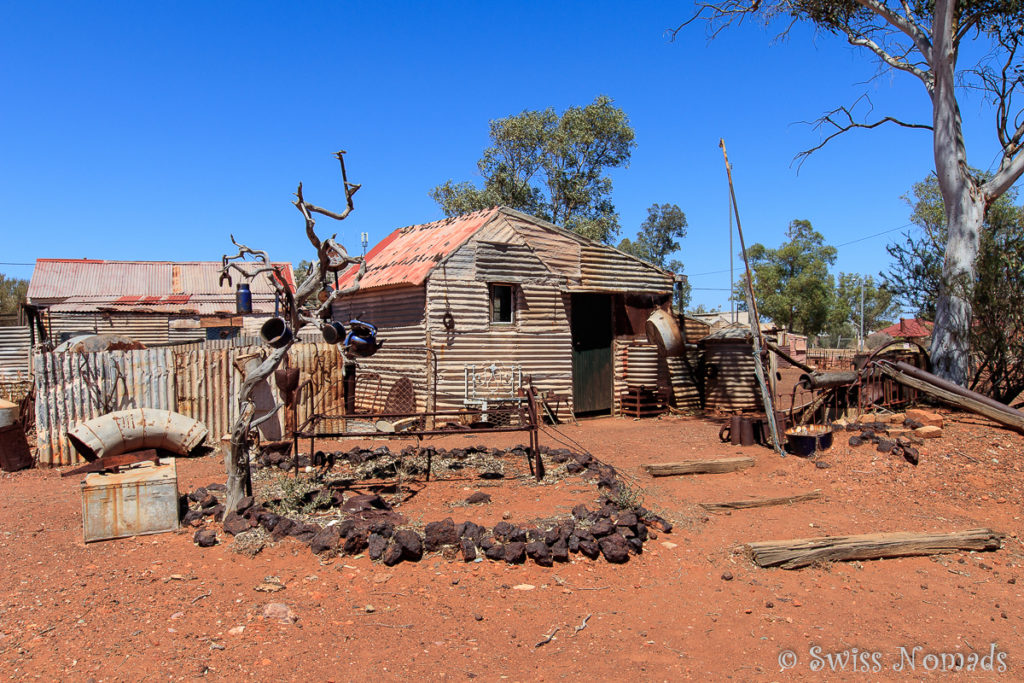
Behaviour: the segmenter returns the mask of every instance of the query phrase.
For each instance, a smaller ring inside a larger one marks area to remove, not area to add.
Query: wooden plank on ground
[[[941,533],[926,533],[900,532],[759,542],[747,544],[755,563],[762,567],[801,568],[820,561],[844,561],[948,553],[963,550],[995,550],[1001,547],[1002,534],[986,528],[961,532]]]
[[[718,511],[753,508],[780,505],[786,505],[806,501],[820,499],[822,495],[821,491],[817,489],[811,492],[789,496],[779,497],[766,497],[723,502],[713,503],[700,503],[701,507],[709,511]]]
[[[644,466],[652,476],[669,476],[686,474],[719,473],[731,472],[751,467],[755,464],[754,458],[747,456],[738,456],[715,459],[702,459],[688,460],[670,463],[648,464]]]

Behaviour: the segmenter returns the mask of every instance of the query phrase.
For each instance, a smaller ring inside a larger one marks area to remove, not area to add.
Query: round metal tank
[[[656,345],[662,355],[673,357],[680,356],[684,353],[685,335],[674,315],[661,309],[657,309],[651,314],[646,322],[645,328],[648,341]]]
[[[626,382],[628,386],[633,387],[643,386],[653,390],[658,387],[659,369],[659,350],[652,346],[629,346],[626,350]]]

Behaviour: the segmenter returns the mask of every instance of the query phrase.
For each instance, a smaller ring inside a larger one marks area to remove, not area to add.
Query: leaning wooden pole
[[[755,362],[755,375],[758,381],[771,437],[773,448],[784,458],[785,453],[781,446],[781,441],[775,417],[772,398],[764,374],[762,351],[764,341],[761,333],[758,313],[752,286],[752,277],[744,241],[731,172],[731,166],[728,159],[724,139],[720,139],[720,146],[722,150],[727,173],[732,206],[736,221],[736,226],[745,267],[747,287],[745,292],[747,301],[749,322],[752,330]]]

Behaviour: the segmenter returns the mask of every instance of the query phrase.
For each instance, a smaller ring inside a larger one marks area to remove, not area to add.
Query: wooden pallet
[[[630,387],[620,394],[621,415],[637,418],[659,416],[667,411],[666,401],[663,393],[642,386],[638,387]]]

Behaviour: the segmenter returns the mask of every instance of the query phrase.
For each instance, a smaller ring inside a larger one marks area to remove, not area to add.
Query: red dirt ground
[[[15,679],[119,681],[217,679],[291,680],[422,679],[542,680],[615,677],[648,680],[752,680],[865,678],[921,678],[949,663],[941,653],[997,655],[978,664],[984,678],[1024,680],[1024,577],[1021,532],[1024,437],[968,415],[948,415],[944,438],[926,442],[917,468],[867,445],[850,449],[843,434],[821,459],[832,466],[821,470],[808,460],[719,443],[714,421],[671,416],[640,421],[606,418],[558,428],[645,489],[645,504],[673,521],[677,528],[648,542],[644,553],[619,566],[580,557],[552,568],[452,561],[437,555],[387,568],[364,557],[321,559],[289,539],[250,559],[230,550],[230,536],[209,550],[193,545],[193,530],[84,545],[79,480],[41,469],[0,477],[3,517],[0,558],[0,673]],[[893,531],[954,531],[987,526],[1008,534],[1001,551],[827,564],[792,571],[756,568],[741,548],[749,541]],[[508,478],[494,487],[467,480],[427,484],[402,513],[428,522],[449,516],[492,524],[507,511],[515,522],[566,512],[577,502],[596,500],[596,491],[574,478],[540,487]],[[741,472],[651,479],[642,464],[739,453],[756,457],[756,466]],[[696,504],[758,496],[779,496],[822,489],[823,500],[708,515]],[[179,488],[183,493],[224,477],[220,458],[178,459]],[[438,446],[507,446],[522,440],[474,434],[435,440]],[[298,618],[292,625],[263,618],[265,604],[284,602]],[[494,503],[471,509],[452,505],[477,489],[492,494]],[[845,675],[833,673],[826,655],[854,651],[862,657],[846,661]],[[253,590],[266,576],[276,576],[287,588],[273,594]],[[793,652],[792,666],[780,674],[780,652]],[[561,446],[545,434],[541,443]]]

